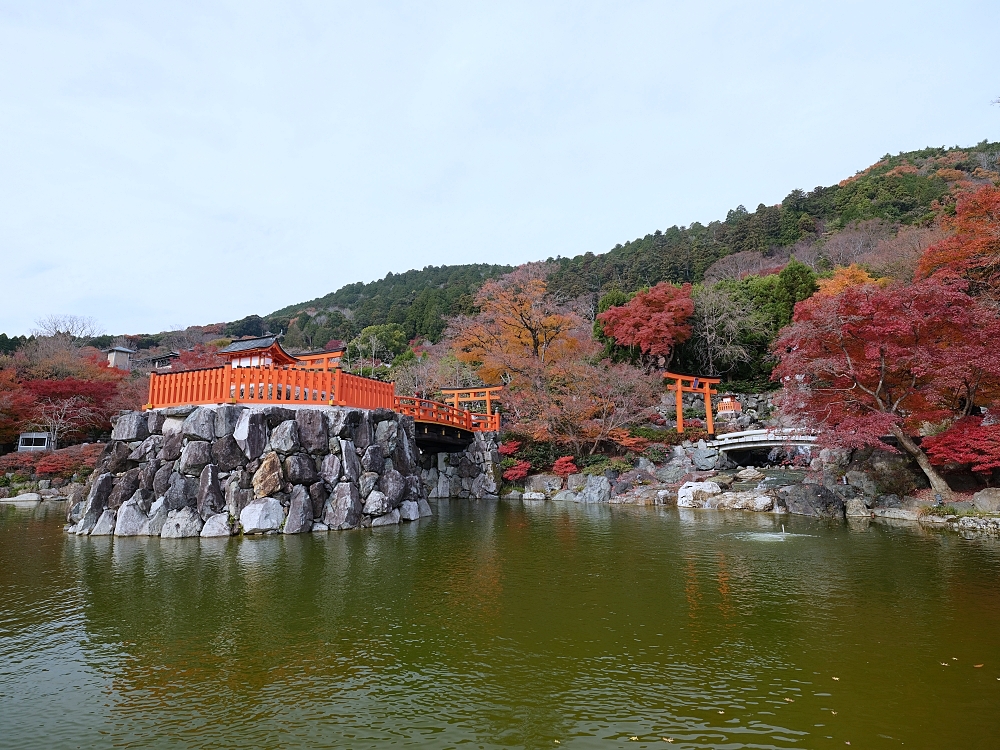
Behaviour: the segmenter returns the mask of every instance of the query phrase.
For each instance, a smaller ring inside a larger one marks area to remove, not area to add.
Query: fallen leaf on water
[[[839,681],[840,678],[838,677],[833,677],[831,678],[835,681]]]
[[[639,739],[639,737],[637,736],[633,736],[629,738],[631,742],[632,741],[638,741]]]
[[[959,659],[956,657],[952,657],[952,661],[953,660],[957,661]]]
[[[724,714],[724,711],[723,710],[719,710],[718,713],[720,714]]]
[[[788,698],[787,697],[783,699],[787,702],[794,702],[794,699]]]
[[[941,662],[941,666],[951,666],[947,663],[943,662],[942,664]]]
[[[836,711],[831,711],[832,716],[833,715],[837,715],[838,712]]]
[[[980,668],[984,666],[984,664],[978,664],[974,665],[974,668]]]

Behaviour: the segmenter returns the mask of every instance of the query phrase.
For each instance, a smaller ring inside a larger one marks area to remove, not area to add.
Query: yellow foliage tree
[[[865,270],[854,263],[849,266],[836,268],[831,278],[818,280],[818,289],[817,294],[823,296],[836,296],[851,287],[869,284],[875,284],[884,287],[892,280],[888,278],[879,278],[873,277]]]

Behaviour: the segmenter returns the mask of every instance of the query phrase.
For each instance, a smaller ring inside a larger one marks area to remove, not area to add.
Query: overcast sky
[[[992,2],[541,2],[251,2],[0,2],[0,332],[23,334],[45,313],[93,315],[108,333],[135,333],[239,319],[326,294],[345,284],[428,265],[482,262],[511,263],[606,250],[657,229],[720,218],[737,205],[777,204],[792,188],[831,184],[871,164],[886,152],[1000,139],[1000,42],[1000,3]]]

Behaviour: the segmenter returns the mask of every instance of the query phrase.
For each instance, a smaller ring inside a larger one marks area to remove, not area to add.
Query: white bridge
[[[707,445],[722,452],[733,450],[746,450],[778,447],[801,446],[811,446],[817,441],[817,437],[806,430],[798,429],[779,429],[754,430],[730,433],[719,435],[711,441],[707,441]]]

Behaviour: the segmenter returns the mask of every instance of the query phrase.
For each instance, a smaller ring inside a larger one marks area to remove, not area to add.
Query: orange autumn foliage
[[[938,273],[956,274],[970,281],[970,293],[1000,303],[1000,189],[992,186],[986,186],[973,193],[960,197],[957,203],[955,215],[943,222],[946,228],[953,230],[953,235],[928,248],[921,259],[917,272],[917,278],[925,278]]]
[[[874,278],[866,271],[855,264],[845,267],[838,267],[831,278],[817,280],[818,289],[817,294],[824,296],[834,296],[838,295],[848,288],[868,284],[877,284],[885,287],[891,280],[887,278]]]

